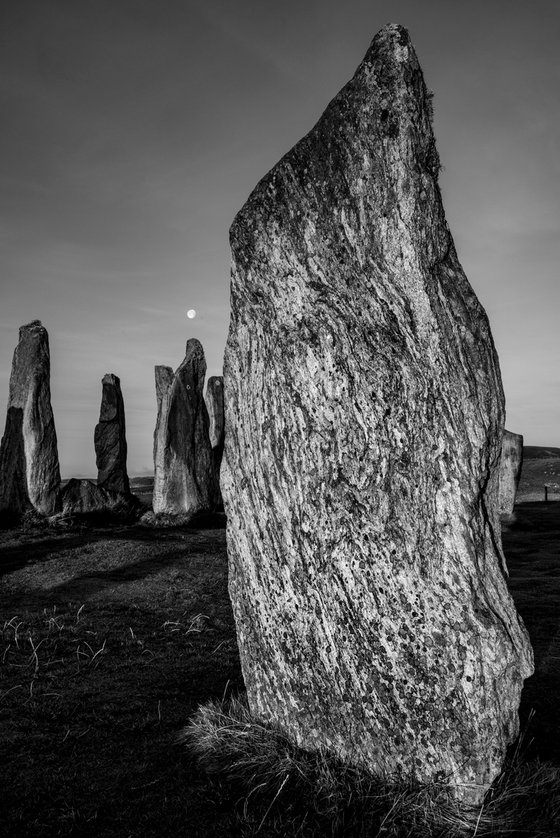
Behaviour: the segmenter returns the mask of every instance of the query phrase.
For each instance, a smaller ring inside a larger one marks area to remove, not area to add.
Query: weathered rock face
[[[501,453],[499,477],[499,510],[501,515],[508,516],[513,514],[516,496],[521,474],[523,459],[523,436],[504,429]]]
[[[153,509],[155,513],[177,514],[183,517],[200,511],[213,509],[219,502],[218,487],[209,435],[209,418],[203,395],[206,366],[203,349],[198,340],[192,339],[187,342],[185,359],[171,378],[164,367],[156,367],[156,389],[159,409],[154,441],[154,476]]]
[[[445,220],[437,179],[439,164],[432,131],[430,98],[406,29],[391,24],[378,34],[352,80],[331,103],[316,126],[258,184],[232,225],[231,317],[224,372],[227,433],[221,479],[226,514],[231,596],[249,705],[256,715],[277,724],[302,747],[329,747],[341,757],[385,774],[402,773],[422,781],[448,779],[459,797],[478,801],[501,767],[506,746],[517,733],[521,683],[532,671],[532,651],[507,589],[498,518],[498,471],[504,411],[500,373],[487,319],[462,270]]]
[[[20,327],[18,345],[15,350],[12,365],[6,425],[0,448],[0,511],[19,513],[32,509],[44,515],[53,514],[57,508],[57,497],[60,481],[57,441],[50,395],[50,359],[48,333],[39,320]]]
[[[102,397],[99,421],[95,428],[94,435],[94,441],[96,456],[96,463],[98,470],[97,485],[106,490],[128,494],[130,490],[129,479],[127,473],[127,451],[125,417],[124,405],[119,378],[115,375],[107,373],[102,380]]]
[[[154,462],[156,458],[156,454],[158,431],[160,423],[163,395],[168,389],[173,381],[174,373],[172,368],[167,366],[160,365],[155,367],[155,384],[156,390],[157,412],[156,429],[155,427],[153,444]]]
[[[107,512],[118,513],[124,517],[134,517],[138,515],[142,505],[136,497],[129,493],[124,493],[108,490],[87,479],[72,478],[60,491],[60,507],[63,515],[79,514],[97,512]]]
[[[213,452],[216,474],[219,475],[223,453],[225,425],[224,416],[223,376],[212,376],[208,380],[205,399],[208,411],[210,424],[209,428],[210,442]]]

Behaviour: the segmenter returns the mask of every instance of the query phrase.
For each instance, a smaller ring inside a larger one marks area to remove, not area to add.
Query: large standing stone
[[[523,459],[523,436],[504,429],[501,453],[499,477],[499,511],[502,516],[509,516],[513,515],[516,496],[521,474]]]
[[[94,442],[98,472],[97,485],[105,490],[127,494],[130,492],[129,479],[127,473],[127,449],[124,405],[119,377],[109,373],[102,378],[102,397],[99,421],[95,428],[94,435]]]
[[[296,743],[307,748],[327,747],[343,758],[382,773],[450,781],[458,797],[478,800],[501,768],[506,746],[517,734],[520,690],[533,665],[530,645],[507,588],[498,517],[498,472],[504,411],[500,373],[488,321],[461,268],[445,218],[437,181],[439,162],[431,126],[431,102],[407,30],[390,24],[376,36],[362,64],[316,125],[260,182],[232,224],[232,309],[224,372],[227,434],[221,480],[226,512],[231,594],[249,706],[258,717],[280,726]]]
[[[214,457],[216,472],[219,476],[220,467],[223,454],[225,426],[224,417],[223,376],[212,376],[208,380],[205,399],[208,411],[210,424],[209,429],[210,441]]]
[[[48,332],[37,319],[21,327],[19,331],[19,341],[13,356],[5,432],[0,447],[0,511],[18,514],[33,509],[40,514],[49,515],[56,511],[60,476],[56,434],[50,396],[50,360]]]
[[[154,477],[153,512],[182,516],[190,516],[197,512],[214,509],[219,502],[218,487],[209,435],[209,418],[203,395],[206,363],[202,346],[198,340],[191,339],[187,342],[185,359],[172,377],[162,371],[170,368],[156,367],[156,391],[158,402],[158,415],[154,441]]]

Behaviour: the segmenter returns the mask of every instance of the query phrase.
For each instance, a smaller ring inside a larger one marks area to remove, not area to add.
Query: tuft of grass
[[[359,768],[344,763],[324,751],[308,752],[294,746],[282,732],[253,718],[244,700],[234,698],[227,701],[211,701],[200,707],[180,735],[180,739],[195,755],[201,768],[213,779],[230,787],[232,794],[242,795],[242,818],[246,835],[261,834],[266,823],[267,835],[348,835],[390,838],[493,838],[498,836],[542,838],[557,838],[560,833],[560,768],[540,761],[524,762],[521,747],[515,749],[481,805],[475,807],[457,801],[450,788],[444,784],[421,785],[411,780],[376,777]]]

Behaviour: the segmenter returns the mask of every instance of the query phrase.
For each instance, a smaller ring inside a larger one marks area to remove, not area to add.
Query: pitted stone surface
[[[57,510],[60,475],[56,434],[50,394],[50,358],[48,332],[37,319],[21,327],[19,331],[19,341],[13,356],[5,432],[0,447],[0,510],[17,514],[32,509],[44,515],[51,515]]]
[[[219,490],[209,435],[209,418],[203,395],[206,363],[202,346],[198,340],[192,339],[187,342],[185,359],[172,376],[165,371],[171,368],[156,367],[156,393],[158,401],[158,416],[154,439],[154,475],[153,508],[154,513],[176,514],[182,517],[206,510],[212,510],[219,504]]]
[[[327,747],[345,759],[384,774],[403,774],[424,781],[448,779],[459,797],[478,801],[501,768],[507,744],[517,735],[521,682],[533,671],[529,640],[508,592],[498,516],[498,473],[504,409],[499,367],[487,319],[460,266],[445,218],[437,181],[439,163],[431,125],[431,103],[407,30],[391,24],[379,32],[352,80],[331,103],[316,126],[258,184],[232,225],[231,319],[224,369],[226,434],[221,480],[226,514],[231,596],[248,699],[254,714],[279,726],[301,747]]]
[[[94,442],[98,472],[97,485],[105,490],[127,494],[131,491],[127,471],[127,453],[125,412],[119,377],[109,373],[102,378],[102,397],[99,421],[95,428],[94,435]]]
[[[500,462],[499,483],[499,510],[501,515],[510,517],[513,513],[517,491],[521,475],[523,459],[523,436],[504,429]]]

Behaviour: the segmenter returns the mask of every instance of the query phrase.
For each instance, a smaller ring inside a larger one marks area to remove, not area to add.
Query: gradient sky
[[[120,375],[126,411],[130,475],[152,470],[152,438],[156,415],[154,364],[180,365],[188,337],[198,337],[205,347],[209,375],[220,374],[229,316],[229,225],[258,180],[313,126],[329,101],[354,73],[376,32],[387,22],[401,23],[409,30],[434,99],[436,140],[444,168],[440,180],[446,213],[465,272],[489,315],[501,363],[509,429],[524,434],[527,444],[560,446],[560,344],[557,325],[560,311],[560,142],[560,8],[555,0],[473,0],[469,1],[279,0],[3,0],[0,13],[0,422],[4,422],[11,362],[20,324],[40,318],[50,333],[52,396],[63,476],[96,476],[93,430],[98,418],[103,374]],[[195,320],[186,319],[188,309],[197,309]]]

